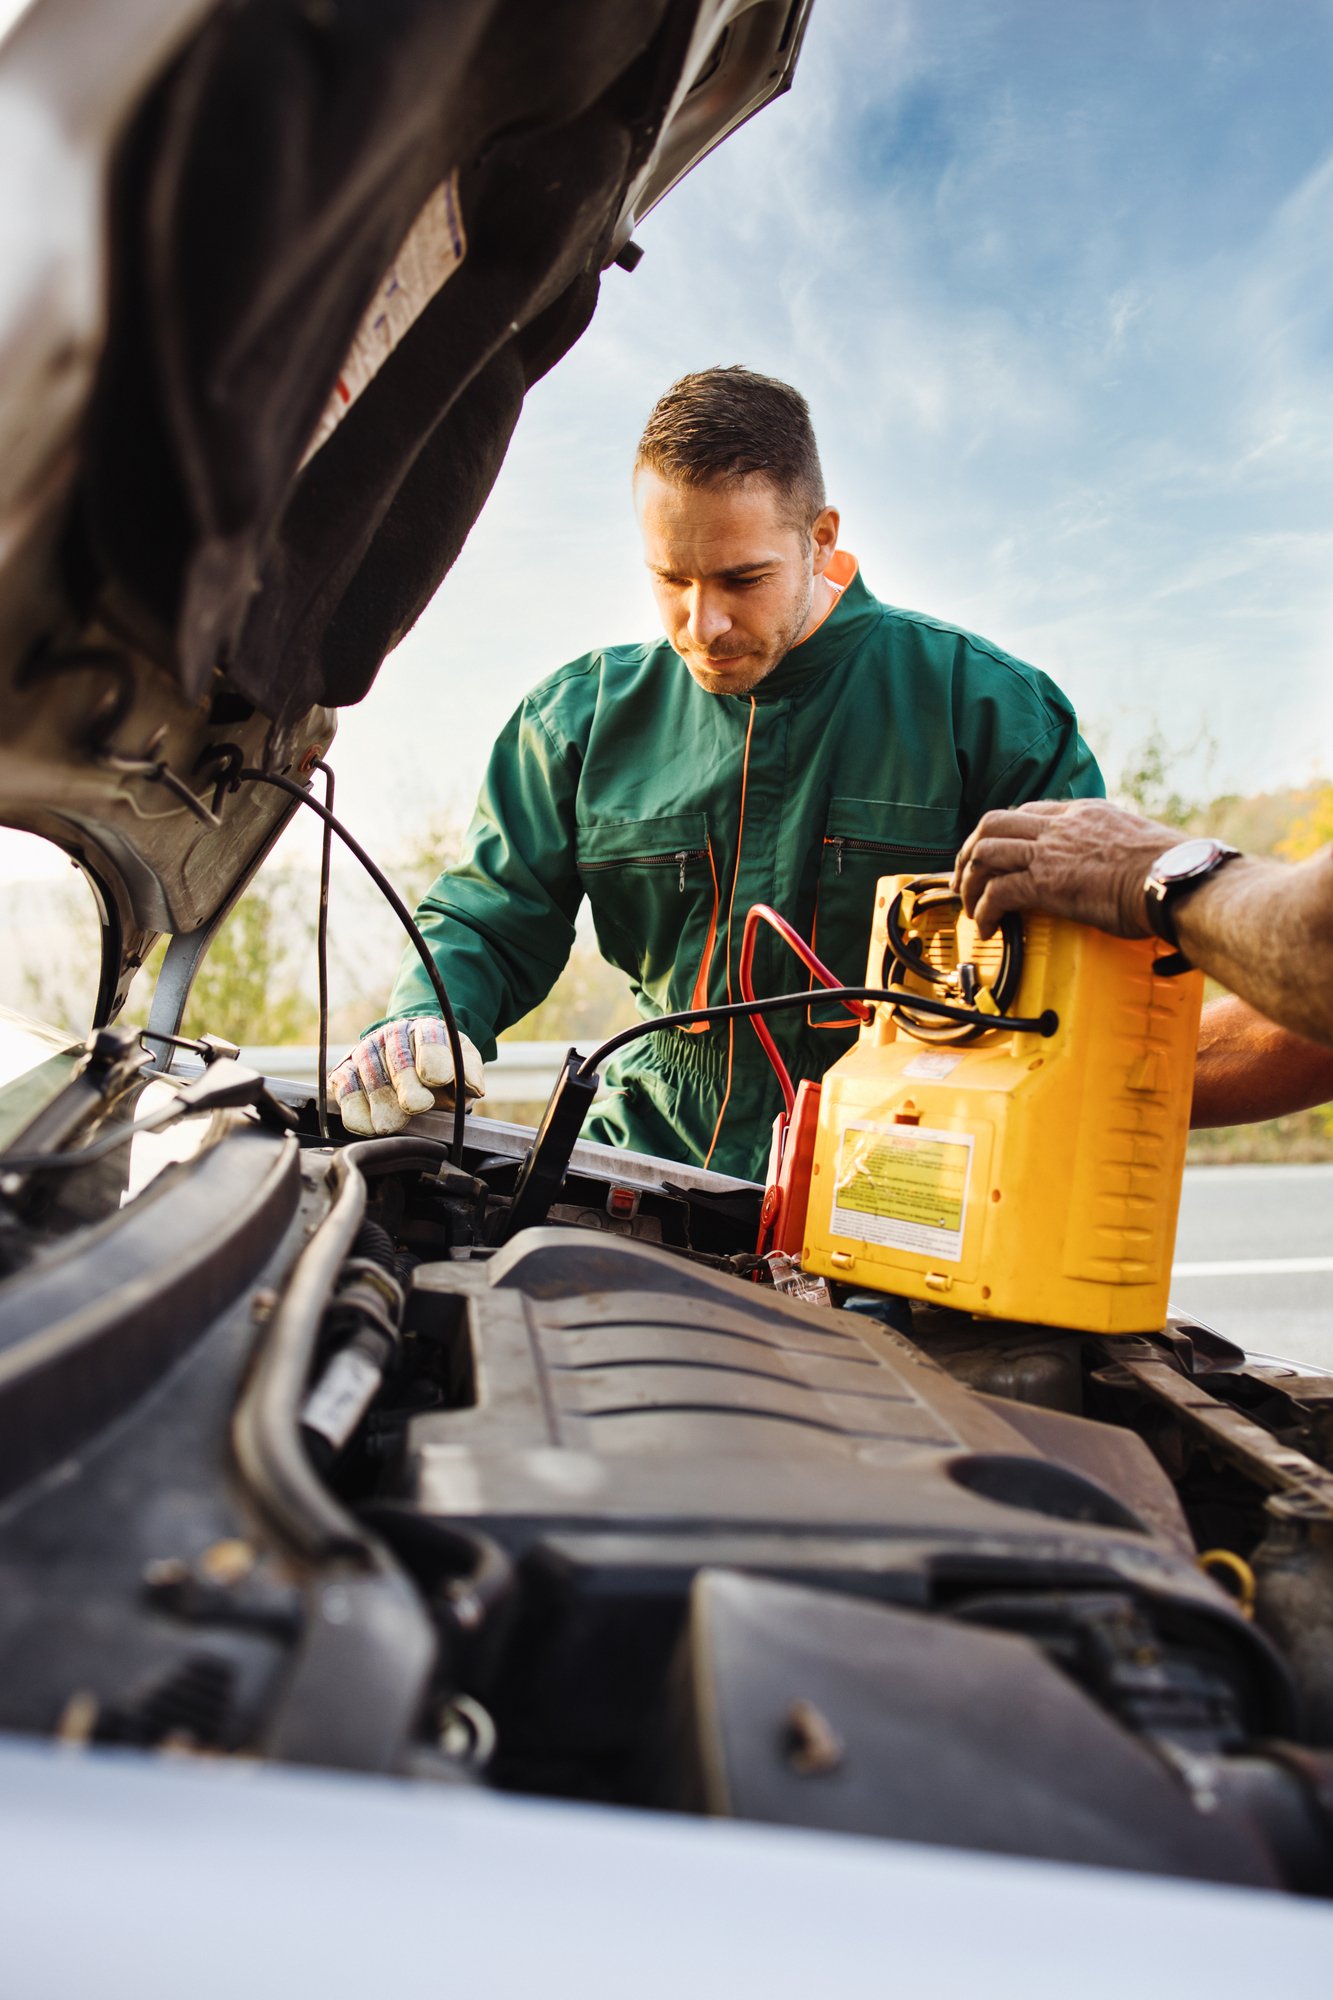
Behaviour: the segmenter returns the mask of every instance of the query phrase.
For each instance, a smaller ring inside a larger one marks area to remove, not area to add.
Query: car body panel
[[[1333,1951],[1333,1914],[1266,1895],[833,1836],[425,1789],[387,1782],[36,1747],[0,1740],[0,1860],[10,2000],[163,2000],[299,1993],[340,2000],[370,1991],[494,1995],[496,2000],[635,1994],[637,2000],[677,2000],[681,1992],[804,2000],[812,1990],[1006,2000],[1150,2000],[1249,2000],[1279,1979],[1296,1990],[1322,1991]]]

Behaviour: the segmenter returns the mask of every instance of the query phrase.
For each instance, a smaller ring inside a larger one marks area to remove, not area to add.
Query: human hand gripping
[[[959,851],[952,884],[984,937],[990,937],[1006,912],[1034,910],[1091,924],[1119,936],[1139,938],[1152,934],[1146,913],[1145,880],[1154,863],[1184,836],[1179,832],[1102,801],[1088,799],[1071,801],[1038,801],[985,814]]]
[[[455,1101],[454,1070],[444,1022],[436,1016],[394,1020],[370,1031],[329,1074],[329,1093],[346,1129],[359,1136],[387,1136],[404,1130],[411,1117],[428,1110],[452,1107]],[[484,1096],[483,1062],[478,1050],[466,1036],[460,1036],[466,1095],[471,1102]]]

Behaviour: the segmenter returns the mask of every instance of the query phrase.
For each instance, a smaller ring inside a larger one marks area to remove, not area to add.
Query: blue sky
[[[813,405],[831,495],[876,593],[976,629],[1055,675],[1076,702],[1112,775],[1155,724],[1183,751],[1182,775],[1201,789],[1258,789],[1333,770],[1333,6],[1325,0],[1054,4],[1054,0],[818,0],[792,92],[707,160],[640,229],[645,259],[633,275],[612,271],[585,340],[532,395],[495,494],[454,572],[363,708],[346,716],[338,752],[345,802],[375,839],[441,805],[467,811],[491,736],[533,679],[586,647],[654,629],[629,504],[627,468],[641,422],[659,390],[688,368],[738,360],[797,382]]]
[[[467,813],[492,736],[529,684],[573,654],[655,629],[629,505],[628,466],[641,423],[658,392],[685,369],[736,360],[791,379],[809,396],[845,538],[877,594],[975,629],[1055,675],[1073,698],[1111,774],[1156,723],[1183,750],[1186,784],[1253,791],[1333,768],[1333,0],[1078,0],[817,0],[793,90],[703,164],[640,229],[641,267],[608,275],[593,328],[530,399],[494,496],[452,574],[363,707],[346,713],[336,752],[342,809],[373,847],[389,850],[438,808]]]

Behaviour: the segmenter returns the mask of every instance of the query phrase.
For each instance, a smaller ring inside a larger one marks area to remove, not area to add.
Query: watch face
[[[1170,849],[1160,857],[1151,871],[1153,878],[1162,883],[1167,883],[1184,880],[1207,868],[1222,851],[1222,844],[1212,838],[1198,837],[1183,841]]]

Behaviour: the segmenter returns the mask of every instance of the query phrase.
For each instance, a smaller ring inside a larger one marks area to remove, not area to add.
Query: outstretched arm
[[[553,739],[534,696],[528,698],[506,725],[495,745],[461,859],[437,878],[418,906],[416,920],[446,982],[461,1028],[475,1040],[485,1061],[494,1060],[496,1035],[545,999],[569,957],[582,889],[575,862],[575,802],[581,761],[575,746]],[[388,1019],[436,1012],[434,995],[414,951],[405,952],[387,1010]]]
[[[963,847],[954,877],[966,907],[988,935],[1006,911],[1036,909],[1097,925],[1120,936],[1149,936],[1144,885],[1151,866],[1181,838],[1177,832],[1101,801],[1041,802],[984,816]],[[1177,931],[1185,955],[1271,1022],[1299,1037],[1333,1048],[1333,852],[1332,847],[1297,865],[1241,857],[1219,870],[1172,909]]]
[[[572,745],[556,743],[530,697],[508,723],[495,747],[461,861],[438,878],[417,909],[416,922],[445,982],[461,1034],[467,1095],[475,1099],[484,1092],[483,1062],[495,1059],[495,1035],[545,997],[568,957],[581,890],[574,859],[574,803],[580,763]],[[433,988],[412,949],[404,957],[385,1018],[364,1031],[356,1047],[330,1072],[329,1085],[345,1125],[356,1133],[401,1131],[413,1115],[452,1101],[458,1084]]]

